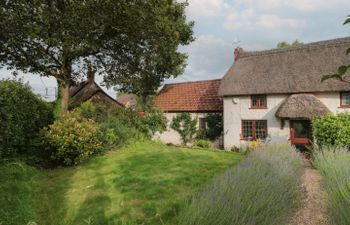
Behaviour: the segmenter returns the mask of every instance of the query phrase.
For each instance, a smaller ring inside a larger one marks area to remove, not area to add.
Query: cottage
[[[345,55],[346,49],[350,47],[350,37],[307,44],[295,47],[254,52],[245,52],[239,48],[235,50],[235,62],[223,78],[219,90],[219,94],[224,100],[224,145],[226,149],[244,144],[249,140],[269,138],[272,142],[290,141],[296,146],[308,144],[312,137],[310,120],[314,117],[331,113],[337,113],[347,111],[350,107],[350,85],[334,80],[321,83],[321,77],[326,74],[335,73],[340,65],[350,65],[350,57]]]
[[[100,104],[105,106],[109,108],[116,107],[123,107],[123,105],[119,103],[114,99],[107,94],[95,81],[95,76],[93,72],[89,71],[87,76],[87,80],[77,84],[73,85],[70,89],[70,101],[69,108],[73,108],[77,106],[86,101],[91,100],[92,102]]]
[[[156,139],[158,139],[165,143],[181,144],[181,138],[177,132],[170,128],[170,124],[173,118],[179,113],[186,112],[190,113],[192,117],[198,119],[198,129],[206,129],[206,124],[204,119],[206,114],[211,113],[222,113],[223,107],[222,99],[218,95],[218,91],[220,84],[220,80],[205,80],[207,81],[185,82],[183,83],[167,84],[163,87],[155,98],[154,105],[164,111],[168,120],[168,130],[162,133],[156,135]]]

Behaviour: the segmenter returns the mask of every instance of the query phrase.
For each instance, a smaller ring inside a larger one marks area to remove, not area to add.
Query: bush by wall
[[[20,81],[10,80],[1,80],[0,83],[0,158],[13,156],[20,152],[25,152],[29,147],[30,141],[38,135],[40,129],[52,122],[53,118],[52,107],[51,105],[43,101],[31,92],[29,86],[25,85]]]
[[[186,113],[181,113],[175,116],[172,121],[171,124],[171,128],[178,132],[181,137],[183,144],[185,145],[188,143],[193,141],[197,133],[197,122],[196,118],[192,119],[190,113],[184,112]]]
[[[302,163],[298,154],[288,145],[270,145],[264,149],[251,154],[238,165],[230,169],[224,174],[218,177],[204,189],[194,196],[189,204],[185,207],[180,215],[180,220],[179,224],[184,225],[252,225],[256,224],[263,225],[274,225],[287,224],[290,218],[301,204],[302,198],[302,189],[300,183],[300,178],[302,171]]]
[[[341,114],[334,115],[330,114],[326,116],[322,117],[316,118],[312,121],[313,130],[317,144],[320,146],[337,146],[341,147],[350,146],[350,113],[339,113]]]
[[[314,159],[313,163],[321,172],[325,179],[325,189],[327,193],[327,207],[328,211],[332,224],[341,225],[346,225],[350,224],[350,219],[349,215],[350,209],[350,176],[349,178],[350,170],[350,152],[347,150],[334,147],[328,147],[321,150],[316,150],[313,155]]]
[[[210,113],[205,116],[206,128],[205,130],[199,132],[199,133],[197,136],[197,138],[204,139],[208,139],[214,141],[220,137],[222,136],[223,130],[223,117],[222,113]]]
[[[210,149],[214,148],[214,146],[212,142],[208,140],[196,140],[193,145],[195,147]]]
[[[48,127],[45,131],[45,136],[51,146],[55,147],[51,154],[52,159],[56,160],[56,161],[65,165],[76,165],[88,158],[99,151],[101,147],[101,143],[98,137],[98,129],[97,125],[93,120],[87,119],[81,116],[81,112],[78,108],[74,110],[63,114],[57,118],[53,124]]]

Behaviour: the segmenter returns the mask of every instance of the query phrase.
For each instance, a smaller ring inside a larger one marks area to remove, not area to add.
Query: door
[[[309,145],[312,138],[311,124],[310,120],[291,120],[290,123],[290,136],[291,144],[294,145],[298,146],[303,145]]]

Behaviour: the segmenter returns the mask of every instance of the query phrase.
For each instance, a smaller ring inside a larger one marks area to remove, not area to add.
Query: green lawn
[[[11,223],[15,214],[20,214],[18,221],[31,219],[40,225],[75,224],[73,225],[86,224],[178,224],[177,216],[184,203],[193,192],[201,187],[215,175],[219,174],[242,159],[242,155],[235,153],[219,152],[172,147],[150,142],[133,144],[118,151],[112,151],[103,156],[93,159],[78,167],[42,171],[29,169],[25,169],[27,176],[12,175],[12,180],[0,183],[2,193],[5,197],[0,198],[1,209],[0,214],[0,224],[26,224],[24,223]],[[6,210],[9,199],[18,194],[17,192],[25,193],[15,197],[20,203],[25,205],[18,208],[13,207]],[[0,179],[6,179],[10,177],[7,167],[0,167]],[[22,187],[13,189],[16,182]]]

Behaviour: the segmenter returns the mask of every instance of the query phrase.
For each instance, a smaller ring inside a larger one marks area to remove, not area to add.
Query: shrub
[[[171,128],[178,132],[181,137],[182,140],[184,145],[185,145],[190,142],[192,142],[197,132],[197,121],[194,117],[194,119],[192,119],[190,113],[181,113],[179,114],[173,118],[171,125]]]
[[[264,225],[274,225],[287,224],[290,218],[294,213],[300,204],[302,197],[302,192],[299,178],[302,172],[302,163],[298,154],[289,145],[271,145],[260,151],[254,152],[236,166],[230,169],[224,174],[214,179],[212,183],[193,196],[191,202],[185,207],[180,215],[180,225],[233,225],[251,225],[255,224]]]
[[[202,138],[200,139],[208,139],[212,141],[214,141],[220,137],[222,136],[223,130],[223,117],[221,113],[210,113],[205,116],[206,128],[206,129],[200,132],[198,136]]]
[[[72,111],[64,114],[57,118],[55,122],[46,129],[45,134],[48,141],[55,149],[51,154],[51,158],[65,165],[76,165],[88,158],[99,151],[101,146],[101,143],[98,138],[98,133],[97,124],[93,120],[82,117],[79,108]]]
[[[1,80],[0,83],[0,158],[14,156],[18,151],[25,152],[29,147],[31,140],[35,138],[39,134],[39,130],[50,123],[53,121],[52,107],[50,104],[44,102],[31,92],[29,86],[25,85],[20,81],[10,80]]]
[[[346,225],[350,224],[350,216],[349,218],[350,206],[350,152],[346,150],[333,147],[329,147],[319,151],[314,151],[314,157],[313,164],[318,168],[325,179],[325,189],[327,193],[327,203],[328,213],[333,224],[342,225]]]
[[[336,146],[341,147],[350,146],[350,113],[339,113],[341,114],[334,115],[330,114],[326,116],[322,117],[316,118],[312,121],[313,130],[317,144],[320,146]]]
[[[214,146],[212,142],[208,140],[199,140],[195,141],[193,145],[194,147],[205,148],[210,149],[214,148]]]
[[[86,118],[92,119],[99,123],[99,128],[102,134],[103,141],[109,143],[111,142],[111,140],[107,140],[109,136],[112,140],[113,139],[112,143],[119,145],[127,141],[127,140],[136,139],[140,140],[151,137],[157,132],[163,132],[166,128],[167,121],[162,111],[151,109],[143,115],[140,115],[136,112],[119,107],[112,108],[107,108],[101,105],[93,103],[89,101],[82,104],[80,108],[82,112],[82,115]],[[114,136],[111,134],[114,133]]]

